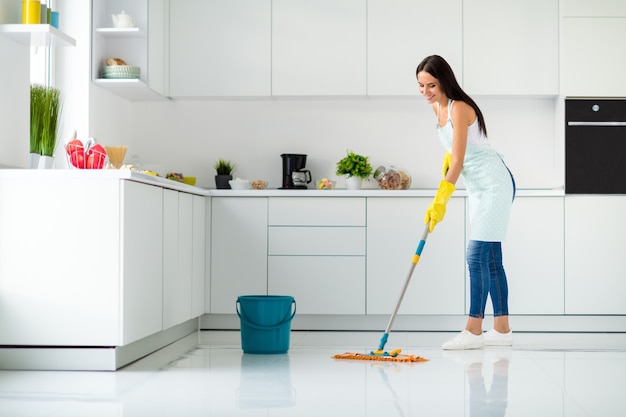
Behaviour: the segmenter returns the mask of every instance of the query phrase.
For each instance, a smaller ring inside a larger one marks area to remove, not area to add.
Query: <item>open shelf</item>
[[[93,80],[93,83],[112,92],[117,95],[128,98],[130,100],[164,100],[166,98],[152,90],[147,86],[147,84],[139,79],[107,79],[100,78]]]
[[[77,44],[74,39],[63,32],[48,24],[4,24],[0,26],[0,34],[26,46],[37,47],[73,47]]]
[[[146,33],[136,26],[132,28],[97,28],[96,33],[106,38],[146,38]]]

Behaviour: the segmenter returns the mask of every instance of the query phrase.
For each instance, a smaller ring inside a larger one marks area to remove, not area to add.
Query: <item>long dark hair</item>
[[[452,69],[446,60],[440,56],[436,55],[432,55],[423,59],[416,69],[416,75],[422,71],[426,71],[439,81],[441,88],[448,98],[465,102],[473,108],[477,116],[480,130],[487,137],[486,125],[481,111],[473,99],[461,88],[456,79]]]

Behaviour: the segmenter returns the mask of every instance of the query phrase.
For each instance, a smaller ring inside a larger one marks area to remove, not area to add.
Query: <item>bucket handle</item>
[[[268,330],[277,328],[282,326],[288,323],[292,320],[296,313],[296,304],[295,299],[292,301],[293,311],[290,316],[289,313],[286,316],[280,323],[272,325],[262,325],[252,322],[240,312],[240,302],[238,299],[236,302],[236,308],[237,314],[241,320],[245,322],[245,324],[249,326],[258,330]]]

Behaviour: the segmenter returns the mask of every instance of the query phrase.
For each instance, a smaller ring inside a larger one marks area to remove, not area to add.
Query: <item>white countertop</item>
[[[365,188],[358,190],[334,189],[335,190],[297,189],[288,190],[280,189],[250,190],[238,190],[208,189],[192,186],[164,178],[143,174],[129,170],[90,170],[56,169],[45,170],[31,169],[0,169],[0,179],[56,179],[60,180],[79,179],[112,179],[129,180],[201,195],[221,197],[225,196],[250,197],[381,197],[431,197],[435,195],[436,189],[383,190],[371,188]],[[518,189],[516,196],[521,197],[557,197],[565,195],[562,187],[557,189]],[[465,197],[468,193],[463,189],[459,189],[454,193],[454,197]]]

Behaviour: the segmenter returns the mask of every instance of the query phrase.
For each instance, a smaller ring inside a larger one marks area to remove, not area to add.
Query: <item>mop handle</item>
[[[396,303],[395,308],[391,316],[388,324],[385,331],[386,336],[390,331],[392,327],[393,323],[401,305],[403,299],[408,287],[415,268],[419,260],[429,234],[429,224],[427,224],[422,235],[421,239],[413,256],[411,265],[410,270],[406,279],[404,285]]]

